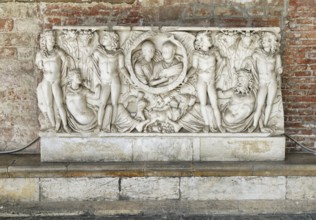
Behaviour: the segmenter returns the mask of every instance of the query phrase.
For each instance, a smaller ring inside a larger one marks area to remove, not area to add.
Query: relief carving
[[[43,74],[43,79],[37,90],[39,107],[41,111],[40,120],[42,130],[72,133],[103,132],[178,133],[217,133],[248,133],[255,132],[282,133],[284,129],[282,97],[280,87],[280,75],[283,71],[279,52],[280,36],[277,29],[216,29],[178,28],[167,30],[148,28],[132,30],[119,27],[113,30],[91,29],[79,27],[62,27],[43,32],[40,39],[40,50],[36,56],[36,64]]]

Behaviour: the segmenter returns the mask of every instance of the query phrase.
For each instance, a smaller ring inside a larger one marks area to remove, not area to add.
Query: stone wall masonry
[[[8,150],[24,144],[37,136],[39,129],[37,118],[38,113],[36,97],[36,88],[42,74],[34,67],[34,59],[39,32],[55,25],[149,25],[206,26],[231,27],[255,27],[276,26],[280,27],[284,38],[282,48],[284,68],[282,90],[284,99],[285,115],[285,132],[292,135],[302,143],[309,147],[313,147],[316,140],[316,111],[315,52],[316,48],[315,9],[316,4],[314,0],[255,0],[251,1],[229,0],[194,1],[176,0],[112,0],[105,3],[98,0],[5,0],[0,3],[0,121],[0,150]],[[36,145],[24,152],[38,153],[40,148]],[[294,146],[289,143],[289,147]]]
[[[13,202],[56,202],[75,201],[79,202],[84,201],[115,201],[126,200],[145,201],[164,200],[193,201],[263,201],[278,201],[281,203],[288,201],[316,201],[315,188],[316,177],[272,176],[263,176],[265,177],[253,176],[215,177],[136,177],[128,178],[128,177],[78,178],[0,178],[0,203]]]

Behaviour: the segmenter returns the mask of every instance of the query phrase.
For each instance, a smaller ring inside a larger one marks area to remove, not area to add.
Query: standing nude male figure
[[[263,126],[266,127],[268,123],[272,108],[273,102],[275,98],[277,91],[278,86],[277,79],[283,71],[280,54],[276,52],[278,45],[277,37],[274,33],[270,32],[263,32],[261,39],[261,48],[256,50],[253,54],[252,57],[254,64],[254,66],[258,74],[259,82],[259,88],[257,96],[256,105],[256,109],[254,114],[254,118],[253,127],[249,128],[249,132],[254,131],[258,125],[262,112],[264,106],[266,103]]]
[[[211,36],[209,36],[207,32],[201,32],[197,34],[195,42],[195,49],[193,56],[192,66],[189,71],[187,75],[187,79],[191,77],[193,74],[197,74],[198,77],[197,82],[197,90],[200,103],[201,107],[201,112],[205,123],[204,132],[209,132],[210,128],[210,123],[208,118],[207,109],[206,102],[207,104],[207,95],[214,113],[215,120],[219,130],[222,132],[226,131],[222,128],[221,121],[222,121],[220,112],[218,106],[217,99],[217,95],[215,86],[216,70],[217,63],[223,61],[217,49],[212,45],[212,41]]]
[[[43,71],[43,79],[40,85],[40,90],[43,95],[43,97],[46,108],[48,118],[52,126],[55,127],[56,131],[59,129],[56,122],[54,108],[55,103],[62,122],[64,130],[69,134],[70,130],[67,124],[67,120],[66,113],[63,101],[63,93],[61,87],[66,76],[67,67],[71,65],[64,51],[55,46],[55,37],[53,31],[45,31],[40,37],[41,51],[37,53],[35,62],[39,69]]]
[[[129,75],[125,67],[124,56],[122,50],[118,49],[119,45],[119,36],[115,32],[111,32],[103,31],[99,39],[101,45],[96,49],[92,55],[96,63],[101,83],[101,89],[100,104],[98,112],[98,131],[102,130],[103,121],[105,113],[105,109],[109,98],[111,96],[112,111],[111,124],[111,132],[118,132],[115,124],[118,111],[118,102],[121,91],[121,87],[120,72],[129,80]]]

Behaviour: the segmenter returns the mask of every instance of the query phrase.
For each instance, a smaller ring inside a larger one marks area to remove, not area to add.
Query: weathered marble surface
[[[286,189],[285,185],[286,183],[286,177],[216,177],[212,178],[204,177],[185,177],[181,179],[181,195],[182,199],[187,200],[247,200],[276,199],[283,200],[285,199]]]
[[[121,189],[122,189],[121,194],[122,197],[129,200],[160,200],[179,199],[179,178],[171,178],[157,177],[139,178],[122,178]]]
[[[61,133],[126,133],[130,132],[145,133],[250,133],[283,133],[284,129],[281,84],[282,65],[279,51],[280,39],[280,28],[233,28],[136,27],[56,27],[52,30],[44,31],[40,37],[40,50],[36,55],[35,63],[44,76],[37,89],[38,102],[41,113],[39,118],[42,130],[48,132],[55,131]]]
[[[119,134],[89,135],[81,136],[80,134],[66,135],[68,134],[60,135],[61,134],[49,135],[43,133],[41,137],[41,160],[44,162],[97,162],[120,161],[269,161],[267,160],[277,161],[284,160],[285,154],[285,137],[266,137],[265,134],[252,134],[248,137],[241,134],[216,134],[211,136],[208,134],[193,134],[189,135],[181,134],[165,134],[164,136],[153,134],[147,134],[146,136],[142,134]]]
[[[38,201],[39,199],[39,179],[37,178],[0,178],[0,201],[3,202],[27,202]]]
[[[118,178],[42,178],[40,182],[41,201],[96,201],[113,200],[117,200],[119,195],[118,184]]]
[[[283,108],[281,90],[281,75],[283,71],[279,49],[281,38],[279,28],[211,28],[186,27],[92,27],[56,27],[43,32],[40,37],[40,49],[37,53],[35,62],[38,68],[43,74],[43,79],[38,86],[37,92],[40,111],[39,119],[42,129],[41,149],[42,161],[77,161],[81,162],[124,161],[198,161],[283,160],[285,149],[284,137],[267,137],[271,134],[276,135],[284,133]]]
[[[312,177],[298,177],[292,176],[294,177],[288,177],[287,184],[287,191],[286,198],[292,200],[316,200],[316,178]]]

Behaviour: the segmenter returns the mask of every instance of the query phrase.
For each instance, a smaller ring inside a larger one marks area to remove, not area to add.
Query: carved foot
[[[205,125],[203,129],[204,134],[205,133],[209,133],[210,130],[209,125]]]
[[[66,125],[64,126],[63,127],[66,133],[69,133],[67,134],[71,133],[71,129]]]
[[[115,125],[111,125],[111,131],[110,129],[111,133],[117,133],[118,131],[117,127]]]
[[[221,133],[225,133],[226,132],[225,128],[224,128],[221,126],[219,126],[218,129],[219,129]]]
[[[264,127],[260,129],[263,133],[274,133],[273,129],[266,127]]]
[[[100,125],[98,125],[94,131],[96,133],[101,132],[101,130],[102,130]]]
[[[257,126],[252,126],[248,128],[248,133],[251,133],[255,131],[256,127]]]

